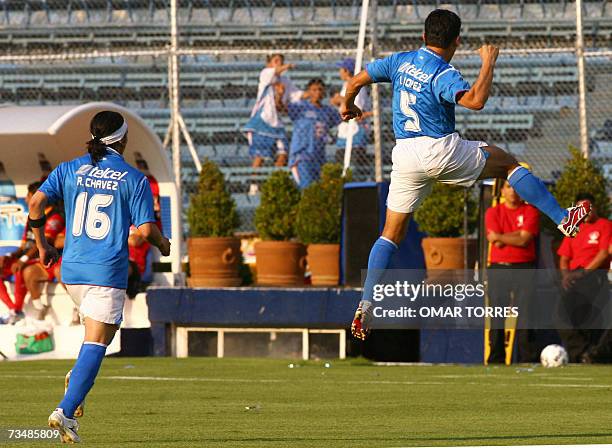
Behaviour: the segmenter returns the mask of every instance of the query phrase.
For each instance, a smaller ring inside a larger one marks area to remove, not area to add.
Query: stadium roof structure
[[[112,110],[120,113],[128,120],[128,144],[124,157],[128,163],[135,165],[135,153],[139,152],[147,163],[151,172],[160,183],[173,182],[171,164],[159,138],[147,124],[137,115],[124,107],[108,102],[97,102],[80,105],[58,106],[31,106],[25,107],[8,105],[0,107],[0,160],[4,165],[9,176],[16,185],[25,185],[37,179],[38,167],[39,153],[43,154],[53,167],[64,161],[69,160],[85,153],[85,142],[91,139],[89,125],[91,118],[97,113],[103,110]]]

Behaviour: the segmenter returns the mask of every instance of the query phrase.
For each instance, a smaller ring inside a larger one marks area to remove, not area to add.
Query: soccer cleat
[[[62,409],[58,408],[53,411],[48,420],[48,426],[59,431],[61,437],[62,443],[79,443],[81,440],[77,433],[79,425],[76,419],[72,419],[65,416]]]
[[[558,225],[558,229],[567,237],[573,237],[577,234],[579,229],[579,225],[585,220],[591,211],[591,204],[585,201],[575,206],[568,208],[568,214],[564,220]]]
[[[74,413],[74,419],[79,418],[83,416],[84,414],[84,400],[76,409]],[[72,370],[71,370],[66,374],[65,379],[65,394],[67,391],[71,374]]]
[[[365,340],[370,332],[369,326],[369,322],[371,318],[371,309],[372,303],[368,301],[360,301],[353,320],[351,327],[351,332],[354,337],[361,340]]]

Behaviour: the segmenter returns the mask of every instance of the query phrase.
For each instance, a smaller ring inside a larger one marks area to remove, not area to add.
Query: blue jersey
[[[437,138],[443,137],[455,132],[455,106],[459,93],[469,90],[470,86],[456,69],[434,52],[424,47],[416,51],[396,53],[386,58],[367,64],[366,69],[373,82],[391,82],[393,91],[393,126],[396,139],[412,138],[422,136]]]
[[[324,162],[325,158],[325,146],[330,140],[329,132],[330,128],[338,125],[341,121],[340,115],[336,109],[327,105],[316,106],[309,101],[305,100],[288,104],[288,113],[294,124],[290,148],[290,166],[301,160],[306,160]]]
[[[127,164],[119,153],[113,150],[108,150],[104,158],[94,165],[89,154],[61,164],[50,174],[39,190],[45,194],[50,202],[64,201],[66,220],[66,237],[61,269],[62,281],[67,284],[79,284],[103,286],[123,289],[127,288],[128,264],[128,240],[130,224],[138,226],[148,222],[155,222],[152,193],[149,183],[144,174]]]

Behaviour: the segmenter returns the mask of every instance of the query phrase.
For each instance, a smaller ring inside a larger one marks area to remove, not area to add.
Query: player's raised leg
[[[485,166],[479,178],[483,179],[492,178],[506,178],[515,191],[526,201],[535,206],[557,224],[560,231],[566,236],[573,237],[578,231],[579,225],[585,220],[590,211],[587,205],[582,205],[563,209],[541,180],[535,176],[526,168],[520,165],[514,157],[502,149],[495,146],[487,146],[482,148],[488,155]]]

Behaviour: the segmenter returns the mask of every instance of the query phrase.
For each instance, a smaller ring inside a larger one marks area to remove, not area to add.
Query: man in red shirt
[[[612,222],[598,215],[592,195],[584,193],[577,196],[576,200],[578,204],[589,202],[591,206],[591,212],[582,225],[580,233],[574,238],[565,238],[558,250],[564,295],[562,299],[562,314],[570,328],[559,331],[561,337],[570,357],[570,362],[583,362],[588,363],[603,359],[611,351],[612,337],[609,331],[598,330],[605,327],[605,322],[598,322],[602,318],[601,311],[609,300],[609,284],[607,275],[610,264],[610,252],[612,248]]]
[[[491,306],[519,306],[519,322],[525,326],[528,306],[532,294],[535,277],[536,257],[535,238],[539,233],[539,211],[534,207],[525,203],[506,180],[501,191],[504,202],[488,209],[485,215],[485,224],[488,240],[491,244],[488,275],[488,292]],[[502,322],[494,322],[489,333],[490,352],[488,363],[505,363],[505,335]],[[529,335],[527,329],[517,329],[516,334],[518,345],[518,362],[531,362],[533,358],[529,343]]]

